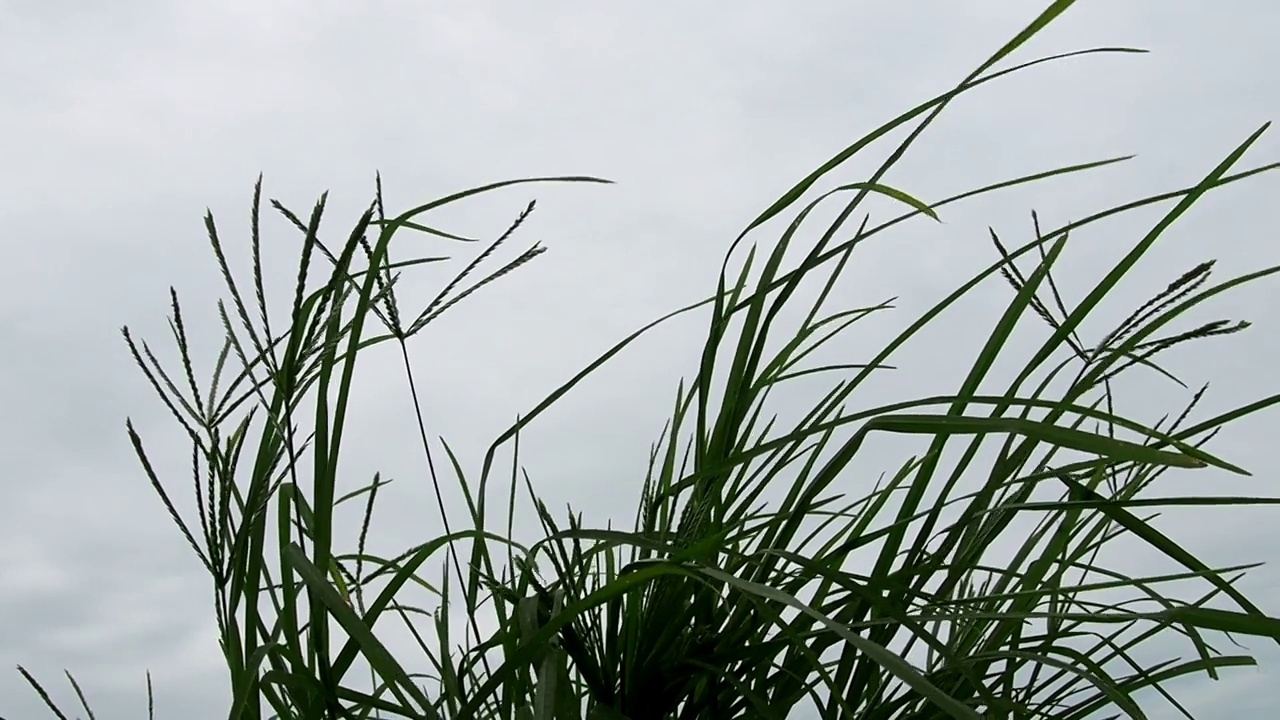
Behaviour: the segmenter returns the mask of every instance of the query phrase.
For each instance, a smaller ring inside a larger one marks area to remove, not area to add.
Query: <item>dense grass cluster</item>
[[[587,177],[536,178],[478,187],[387,217],[381,191],[340,245],[320,240],[324,197],[305,218],[272,201],[303,236],[292,307],[274,315],[266,304],[258,227],[262,182],[254,189],[249,286],[232,275],[212,215],[206,225],[230,298],[218,307],[226,335],[214,374],[201,391],[176,293],[170,317],[182,368],[170,373],[125,329],[130,352],[190,438],[198,520],[179,514],[131,423],[128,430],[146,473],[214,582],[217,624],[233,690],[232,719],[375,717],[630,720],[812,717],[865,719],[1146,717],[1138,697],[1181,708],[1169,685],[1182,677],[1254,663],[1250,655],[1221,653],[1212,639],[1224,632],[1280,639],[1280,626],[1232,585],[1241,568],[1211,568],[1140,516],[1153,505],[1265,504],[1265,498],[1149,497],[1142,492],[1162,473],[1201,468],[1245,472],[1204,449],[1205,440],[1232,421],[1280,402],[1275,394],[1214,418],[1189,420],[1202,391],[1174,420],[1150,425],[1125,417],[1113,402],[1112,386],[1133,368],[1164,373],[1156,357],[1175,346],[1241,330],[1245,323],[1184,324],[1184,313],[1226,291],[1276,272],[1274,267],[1212,285],[1210,262],[1195,266],[1091,344],[1078,329],[1172,223],[1209,191],[1278,166],[1235,169],[1261,128],[1194,185],[1099,211],[1010,248],[993,232],[992,264],[916,320],[874,356],[849,365],[814,365],[811,353],[878,308],[830,308],[831,289],[862,243],[909,220],[936,220],[945,207],[972,197],[1119,162],[1111,159],[1023,176],[927,204],[882,179],[953,98],[998,77],[1058,58],[1135,50],[1102,47],[990,71],[1072,3],[1060,0],[954,89],[888,122],[831,159],[753,220],[729,249],[714,294],[628,336],[533,408],[492,444],[478,473],[468,474],[447,444],[422,441],[440,506],[442,533],[391,558],[366,551],[364,540],[382,480],[358,487],[337,472],[357,358],[377,345],[397,345],[417,405],[407,343],[455,303],[539,254],[537,245],[492,271],[482,271],[523,222],[526,211],[424,308],[412,313],[397,300],[401,274],[436,257],[393,260],[391,240],[403,231],[460,239],[423,223],[429,210],[522,182],[605,182]],[[579,515],[556,518],[520,474],[519,433],[594,371],[660,323],[695,310],[710,315],[701,362],[675,392],[671,417],[653,449],[632,531],[601,529]],[[869,408],[847,402],[911,338],[985,281],[1006,283],[1012,298],[956,392]],[[1070,308],[1051,273],[1071,234],[1116,214],[1163,203],[1168,212]],[[930,445],[860,497],[847,497],[849,465],[882,432],[924,436]],[[871,177],[801,201],[839,165],[888,133],[913,122],[911,132]],[[1047,322],[1052,334],[1007,384],[990,391],[992,369],[1018,322]],[[1161,552],[1181,571],[1137,578],[1114,569],[1113,543],[1137,540]],[[780,422],[769,401],[797,377],[829,382],[824,396],[795,423]],[[334,509],[347,501],[364,503],[364,523],[354,552],[334,548]],[[514,542],[512,528],[521,486],[546,533],[532,546]],[[1179,637],[1192,649],[1192,660],[1153,663],[1137,659],[1152,641]],[[843,202],[838,218],[808,246],[800,231],[816,206]],[[420,656],[395,656],[382,642],[397,617],[417,642]],[[873,194],[900,202],[903,214],[875,225],[859,208]],[[446,517],[442,488],[451,474],[470,510],[461,526]],[[788,213],[792,219],[775,243],[743,242],[761,226]],[[411,608],[397,599],[409,584],[438,594],[436,608]],[[819,291],[797,326],[786,326],[802,289]],[[496,519],[485,499],[503,481],[510,501]],[[462,644],[450,637],[448,614],[470,618]],[[441,563],[443,581],[426,579],[427,561]]]

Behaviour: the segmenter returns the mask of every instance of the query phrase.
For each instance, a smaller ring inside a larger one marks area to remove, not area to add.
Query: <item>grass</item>
[[[831,309],[832,289],[862,243],[909,220],[929,222],[964,199],[1090,170],[1126,159],[1110,159],[1019,177],[927,204],[882,179],[954,97],[1007,74],[1081,54],[1138,52],[1127,48],[1095,48],[992,70],[1073,3],[1059,0],[954,89],[896,118],[842,151],[755,218],[729,248],[714,294],[628,336],[561,386],[494,441],[478,473],[467,474],[448,443],[428,441],[407,342],[470,293],[538,256],[539,245],[488,272],[493,253],[509,240],[533,206],[416,314],[397,300],[401,274],[440,257],[392,260],[392,237],[418,231],[451,242],[465,239],[424,224],[428,211],[483,193],[533,182],[606,182],[588,177],[535,178],[470,189],[388,218],[380,191],[341,245],[320,240],[324,196],[306,218],[271,202],[303,235],[293,301],[285,315],[267,308],[259,235],[261,179],[253,192],[250,281],[235,279],[211,214],[205,224],[230,297],[217,306],[226,336],[206,390],[196,380],[180,302],[173,294],[171,325],[182,367],[167,373],[146,343],[123,331],[133,357],[191,439],[196,523],[179,514],[131,422],[128,431],[145,473],[214,582],[216,620],[233,694],[229,718],[460,718],[628,720],[803,717],[884,719],[1146,717],[1152,704],[1187,712],[1175,695],[1179,679],[1254,664],[1252,656],[1218,650],[1223,633],[1280,640],[1280,624],[1235,588],[1243,567],[1211,568],[1142,516],[1151,507],[1272,504],[1262,497],[1151,497],[1147,487],[1169,470],[1248,474],[1206,450],[1206,441],[1231,422],[1280,402],[1274,394],[1213,418],[1190,420],[1203,388],[1174,419],[1145,424],[1120,414],[1111,390],[1136,368],[1175,378],[1158,364],[1166,350],[1246,328],[1226,321],[1188,327],[1184,315],[1224,292],[1276,273],[1280,266],[1211,284],[1212,261],[1188,270],[1091,345],[1079,330],[1163,233],[1207,193],[1279,166],[1237,167],[1264,126],[1188,187],[1114,206],[1057,229],[1034,228],[1034,238],[1012,250],[992,231],[992,264],[909,325],[875,356],[855,365],[815,365],[810,354],[884,306]],[[519,462],[520,432],[592,373],[662,322],[696,310],[709,323],[700,363],[675,392],[671,416],[652,451],[632,531],[595,527],[575,513],[559,519],[542,503]],[[357,357],[388,343],[400,352],[441,514],[439,535],[392,557],[367,551],[365,540],[383,479],[358,487],[338,470]],[[981,283],[1006,283],[1011,299],[956,392],[870,408],[848,402],[902,347]],[[1052,272],[1073,235],[1102,219],[1158,204],[1166,214],[1071,307]],[[885,433],[916,435],[928,443],[862,497],[847,498],[852,462]],[[849,158],[904,125],[912,131],[872,176],[803,200]],[[991,374],[1019,324],[1046,323],[1050,335],[1011,380]],[[1133,577],[1115,568],[1117,542],[1146,544],[1178,569],[1159,575]],[[800,377],[825,384],[825,395],[794,422],[782,421],[770,401]],[[362,502],[363,522],[354,552],[334,548],[336,507]],[[516,543],[513,528],[522,486],[544,532],[535,544]],[[838,218],[812,242],[800,230],[816,206],[843,202]],[[875,225],[859,210],[872,195],[897,201],[903,214]],[[397,618],[415,641],[418,652],[396,656],[383,642]],[[468,512],[460,525],[445,513],[444,485],[460,487]],[[775,243],[746,239],[777,217],[789,222]],[[414,587],[439,598],[430,610],[399,601]],[[1143,660],[1183,642],[1191,660]],[[486,499],[505,484],[508,506],[495,514]],[[31,673],[19,669],[58,717],[65,717]],[[449,616],[467,618],[461,644],[450,633]],[[441,568],[441,581],[427,580],[429,561]]]

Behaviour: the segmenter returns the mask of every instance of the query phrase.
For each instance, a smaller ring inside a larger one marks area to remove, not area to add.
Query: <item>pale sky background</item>
[[[179,290],[205,379],[220,339],[213,303],[222,291],[200,218],[211,207],[238,268],[245,268],[251,184],[265,172],[265,192],[305,216],[321,191],[330,190],[329,238],[345,237],[382,171],[390,213],[484,182],[535,175],[590,174],[616,180],[616,186],[523,186],[439,215],[447,230],[492,239],[535,197],[540,206],[503,258],[541,240],[551,251],[448,313],[413,345],[431,433],[445,435],[474,474],[490,441],[514,419],[629,331],[712,290],[723,251],[747,222],[795,182],[869,129],[955,84],[1042,10],[1043,2],[763,3],[227,2],[72,4],[15,0],[0,7],[0,136],[5,137],[0,218],[7,258],[0,268],[0,429],[0,717],[50,717],[13,668],[21,662],[69,709],[75,708],[63,667],[82,683],[100,718],[145,717],[145,670],[154,673],[158,718],[225,718],[228,683],[216,643],[208,579],[154,495],[124,434],[131,416],[175,495],[189,508],[189,448],[129,357],[118,331],[125,323],[176,368],[165,321],[170,284]],[[941,226],[918,220],[880,236],[853,260],[840,305],[868,305],[899,295],[898,309],[849,332],[845,362],[867,361],[884,340],[993,259],[987,225],[1015,246],[1029,240],[1031,209],[1051,228],[1116,203],[1193,184],[1262,123],[1280,118],[1279,4],[1261,1],[1085,0],[1015,56],[1019,60],[1092,46],[1139,46],[1153,53],[1082,58],[1018,74],[957,101],[885,180],[927,201],[1040,169],[1135,153],[1125,164],[946,209]],[[543,418],[522,441],[523,461],[551,508],[570,502],[594,524],[630,522],[646,459],[682,376],[693,374],[705,315],[654,332]],[[1274,210],[1280,175],[1267,175],[1215,192],[1174,227],[1091,324],[1092,340],[1195,263],[1217,257],[1216,282],[1280,261]],[[344,462],[354,488],[379,470],[391,478],[372,539],[387,555],[440,531],[395,353],[388,345],[364,364]],[[1250,319],[1249,332],[1172,351],[1169,364],[1193,387],[1213,383],[1198,419],[1280,390],[1279,293],[1274,279],[1220,298],[1195,319]],[[996,281],[896,357],[900,369],[867,397],[877,403],[954,390],[1010,292]],[[1278,508],[1169,511],[1158,525],[1215,566],[1276,560]],[[1275,411],[1234,424],[1210,448],[1255,473],[1244,479],[1210,471],[1172,476],[1155,494],[1276,495]],[[1243,639],[1261,665],[1183,684],[1180,696],[1199,717],[1271,718],[1280,714],[1280,651],[1260,639]],[[1083,231],[1069,248],[1058,278],[1077,302],[1169,205]],[[1181,409],[1190,394],[1145,375],[1123,398],[1130,416],[1150,422]],[[291,291],[297,235],[272,218],[265,238],[276,295]],[[1280,569],[1268,564],[1240,583],[1270,615],[1280,615]],[[820,186],[863,179],[892,146],[883,143]],[[1280,160],[1280,129],[1265,135],[1238,168]],[[461,263],[408,275],[418,296],[431,294]],[[868,472],[892,471],[906,457],[895,450],[868,459]],[[457,253],[457,248],[405,235],[425,252]],[[1154,572],[1142,550],[1133,550],[1134,572]],[[1031,323],[1022,353],[1044,335]],[[899,210],[879,201],[872,222]],[[1155,717],[1172,717],[1169,707],[1150,700]]]

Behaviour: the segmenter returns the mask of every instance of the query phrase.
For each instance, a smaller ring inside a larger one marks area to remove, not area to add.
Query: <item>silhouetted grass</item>
[[[268,312],[257,230],[262,183],[254,190],[251,291],[236,283],[211,215],[205,222],[231,301],[218,307],[227,334],[213,379],[199,391],[177,295],[171,321],[182,360],[181,377],[164,372],[149,348],[124,330],[132,354],[191,439],[198,522],[193,527],[175,508],[131,423],[128,430],[146,474],[214,581],[216,618],[234,694],[230,718],[586,718],[593,720],[816,717],[881,719],[1145,717],[1137,694],[1181,708],[1171,688],[1177,678],[1255,663],[1247,654],[1222,654],[1210,640],[1221,632],[1280,639],[1280,624],[1232,585],[1243,567],[1211,568],[1140,516],[1147,507],[1270,504],[1266,498],[1150,497],[1143,490],[1169,469],[1243,470],[1206,452],[1203,444],[1227,423],[1280,402],[1278,394],[1197,423],[1188,419],[1203,389],[1176,418],[1146,425],[1116,409],[1111,387],[1135,366],[1165,374],[1156,357],[1178,345],[1239,331],[1246,323],[1184,324],[1184,313],[1219,294],[1277,272],[1277,266],[1211,285],[1212,262],[1197,264],[1091,345],[1079,328],[1165,231],[1207,192],[1278,166],[1234,169],[1265,126],[1189,187],[1119,205],[1049,231],[1011,249],[992,231],[993,263],[916,320],[874,356],[849,364],[813,365],[807,356],[869,314],[888,307],[830,308],[833,286],[862,243],[908,220],[932,220],[960,200],[1120,162],[1107,159],[1016,178],[927,204],[882,179],[952,99],[992,79],[1051,60],[1135,49],[1097,48],[989,71],[1072,4],[1060,0],[954,89],[901,115],[838,154],[754,219],[730,247],[713,296],[663,317],[624,339],[537,405],[492,444],[478,473],[468,475],[448,445],[428,442],[406,342],[469,293],[538,255],[537,245],[483,274],[533,205],[428,305],[412,314],[396,298],[401,272],[439,257],[391,260],[391,239],[404,230],[464,240],[421,223],[430,210],[520,182],[602,182],[582,177],[523,180],[480,187],[385,218],[381,190],[340,247],[319,239],[324,197],[305,219],[273,203],[304,234],[293,303],[285,315]],[[519,433],[591,373],[660,323],[694,310],[709,315],[701,363],[675,393],[672,414],[653,449],[632,531],[601,529],[579,515],[557,520],[524,481],[545,535],[529,548],[511,540],[520,474]],[[337,473],[355,364],[362,351],[386,342],[399,347],[441,513],[441,534],[390,559],[367,552],[364,541],[382,480],[358,488]],[[956,392],[868,408],[848,401],[904,344],[982,282],[1006,282],[1012,297]],[[1102,219],[1158,203],[1170,208],[1072,307],[1051,273],[1073,234]],[[852,461],[882,432],[925,436],[930,446],[860,497],[848,497]],[[914,122],[914,129],[874,174],[799,203],[842,163],[891,131]],[[1019,372],[991,391],[991,368],[1029,313],[1053,331]],[[797,377],[827,380],[827,394],[791,425],[771,413],[770,396]],[[1183,569],[1138,578],[1111,567],[1119,539],[1144,542]],[[358,548],[345,554],[333,548],[335,507],[354,500],[365,504]],[[871,194],[899,201],[904,214],[881,224],[845,225]],[[383,645],[389,612],[401,618],[422,654],[396,657]],[[799,232],[816,205],[842,201],[839,217],[809,246]],[[449,473],[463,492],[469,515],[459,524],[446,517],[441,484]],[[1193,652],[1192,660],[1143,661],[1140,650],[1181,638]],[[780,324],[801,287],[821,289],[797,326]],[[396,599],[410,582],[440,596],[431,610],[402,605]],[[792,220],[775,243],[743,242],[758,227],[785,214]],[[483,500],[503,476],[510,484],[503,528]],[[461,647],[449,636],[447,609],[470,619]],[[439,557],[444,581],[427,581],[425,563]],[[432,617],[434,633],[422,634],[410,615]],[[492,614],[498,630],[483,633],[476,616]],[[369,683],[358,680],[357,660],[369,667]]]

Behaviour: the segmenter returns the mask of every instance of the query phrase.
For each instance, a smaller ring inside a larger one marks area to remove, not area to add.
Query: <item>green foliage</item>
[[[383,479],[340,495],[338,466],[356,358],[373,345],[398,344],[417,407],[406,341],[466,295],[538,255],[537,245],[463,290],[459,289],[525,219],[531,207],[410,322],[395,294],[401,271],[442,257],[391,261],[391,239],[406,230],[453,242],[467,240],[421,223],[427,211],[520,182],[605,182],[590,177],[542,178],[482,186],[385,218],[381,189],[340,248],[329,248],[318,238],[324,197],[306,220],[272,202],[304,234],[294,300],[285,317],[271,315],[265,299],[258,227],[261,181],[253,194],[251,298],[231,274],[212,216],[205,223],[232,301],[218,307],[227,336],[206,393],[199,391],[176,293],[171,324],[184,367],[176,380],[125,330],[133,356],[191,439],[199,523],[195,529],[177,512],[131,424],[128,430],[145,472],[214,582],[216,619],[233,689],[232,719],[370,717],[631,720],[756,717],[785,719],[804,706],[822,718],[1085,718],[1103,710],[1143,719],[1138,692],[1147,689],[1179,709],[1170,681],[1255,662],[1248,654],[1222,654],[1209,640],[1218,631],[1280,639],[1280,626],[1232,585],[1242,567],[1211,568],[1138,514],[1154,506],[1266,504],[1267,498],[1147,497],[1142,492],[1167,470],[1208,468],[1248,474],[1203,447],[1224,424],[1280,402],[1278,394],[1192,425],[1187,420],[1203,389],[1174,421],[1147,426],[1116,411],[1111,387],[1134,365],[1166,374],[1154,357],[1176,345],[1239,331],[1245,322],[1166,330],[1196,305],[1280,269],[1274,267],[1210,286],[1211,261],[1184,273],[1090,348],[1078,335],[1082,325],[1167,229],[1207,192],[1278,166],[1233,170],[1265,126],[1189,187],[1110,208],[1034,237],[1011,252],[993,231],[997,260],[907,327],[874,357],[858,364],[809,366],[808,356],[860,320],[889,306],[827,309],[835,283],[861,243],[912,218],[932,219],[960,200],[1120,162],[1119,158],[1045,171],[925,203],[882,179],[952,99],[993,79],[1054,59],[1136,50],[1100,47],[990,71],[1073,3],[1059,0],[954,89],[899,116],[838,154],[754,219],[730,247],[713,296],[661,318],[627,337],[538,404],[492,443],[479,474],[469,478],[447,443],[440,447],[469,508],[465,528],[454,530],[444,512],[437,453],[424,439],[444,533],[389,559],[366,552],[364,540]],[[522,430],[588,376],[655,326],[686,313],[710,310],[701,363],[676,393],[671,417],[654,447],[632,531],[594,528],[575,515],[558,522],[524,480],[545,536],[527,548],[512,540]],[[955,394],[852,409],[846,401],[905,344],[980,283],[1004,279],[1013,297]],[[1163,202],[1173,206],[1074,307],[1068,307],[1052,274],[1071,234],[1107,217]],[[883,432],[926,436],[929,447],[856,501],[837,491],[865,443]],[[911,133],[868,180],[837,187],[794,209],[821,180],[875,140],[918,120]],[[1031,313],[1053,331],[1003,391],[982,392],[1017,325]],[[1144,541],[1182,569],[1175,573],[1134,578],[1108,566],[1110,543]],[[769,395],[797,377],[830,379],[826,395],[791,426],[770,412]],[[351,500],[365,503],[359,546],[345,555],[334,549],[334,508]],[[485,499],[502,452],[512,461],[505,533],[496,531]],[[843,226],[872,193],[903,204],[902,216],[848,233]],[[413,633],[423,657],[395,657],[380,640],[389,610]],[[800,229],[820,203],[843,200],[838,218],[805,250]],[[1184,637],[1196,658],[1152,664],[1139,659],[1142,648]],[[794,210],[777,243],[737,252],[749,233]],[[779,327],[799,288],[822,288],[796,328]],[[409,583],[440,596],[432,612],[396,601]],[[452,610],[469,618],[467,642],[455,652],[445,615]],[[1205,586],[1200,595],[1179,597],[1166,587],[1193,580]],[[433,617],[435,639],[420,636],[409,614]],[[421,571],[439,555],[445,580],[433,586]],[[494,615],[497,630],[482,633],[476,615]],[[242,369],[228,382],[223,375],[232,352]],[[370,670],[368,685],[358,682],[357,660]],[[784,260],[799,249],[804,259],[788,269]]]

